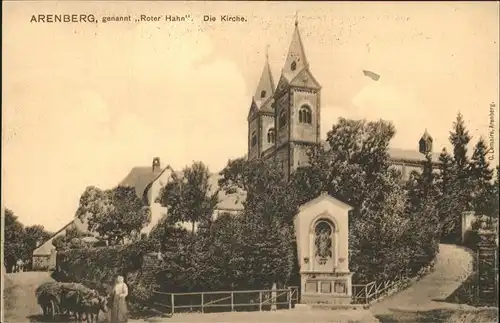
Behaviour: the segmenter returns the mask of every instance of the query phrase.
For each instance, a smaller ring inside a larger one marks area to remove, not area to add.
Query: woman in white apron
[[[112,294],[112,303],[111,318],[110,323],[123,323],[128,322],[128,311],[126,302],[126,298],[128,295],[128,286],[124,283],[124,279],[122,276],[118,276]]]

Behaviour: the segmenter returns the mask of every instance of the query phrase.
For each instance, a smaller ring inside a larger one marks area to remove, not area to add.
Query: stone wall
[[[156,279],[156,272],[158,265],[162,262],[160,253],[153,252],[145,255],[144,256],[141,270],[143,275],[143,279],[147,286],[152,286],[156,287],[158,285]]]

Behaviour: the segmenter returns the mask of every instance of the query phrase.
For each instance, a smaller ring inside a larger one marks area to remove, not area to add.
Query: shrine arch
[[[325,211],[317,215],[311,222],[311,226],[310,224],[309,231],[310,233],[314,233],[316,223],[322,220],[325,221],[330,221],[333,225],[335,234],[339,232],[339,227],[337,221],[329,212]]]
[[[339,246],[338,241],[339,227],[335,218],[327,212],[325,211],[314,218],[311,222],[309,230],[309,258],[313,267],[320,265],[321,269],[324,266],[336,268],[338,265],[338,250]]]

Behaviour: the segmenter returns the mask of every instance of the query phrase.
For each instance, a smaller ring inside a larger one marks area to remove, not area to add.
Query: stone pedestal
[[[305,272],[301,274],[302,296],[301,298],[303,303],[312,304],[350,305],[351,301],[351,292],[352,288],[351,283],[351,273],[309,273]]]
[[[349,213],[353,208],[324,193],[318,197],[300,207],[300,210],[295,219],[295,224],[297,237],[298,255],[301,279],[301,303],[309,304],[349,305],[351,301],[352,283],[352,274],[349,270],[348,239]]]
[[[496,305],[498,302],[498,248],[495,242],[496,233],[488,230],[479,230],[481,241],[478,246],[477,256],[478,274],[477,299],[478,303],[482,305]]]

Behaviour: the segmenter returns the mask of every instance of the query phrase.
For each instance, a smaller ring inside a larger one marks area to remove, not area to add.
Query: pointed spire
[[[419,142],[419,152],[425,155],[426,154],[432,152],[432,148],[433,140],[429,133],[428,134],[427,128],[426,128]]]
[[[288,53],[287,58],[285,62],[285,66],[283,67],[282,74],[290,81],[302,71],[308,65],[305,53],[298,26],[298,15],[296,12],[295,19],[295,27]]]
[[[429,133],[428,132],[427,128],[426,127],[423,135],[422,138],[426,139],[430,139],[431,141],[433,140]]]
[[[264,67],[261,75],[260,80],[253,98],[259,110],[265,102],[271,97],[273,96],[275,87],[273,79],[269,62],[269,54],[268,56],[269,49],[269,45],[266,45],[266,56]]]

